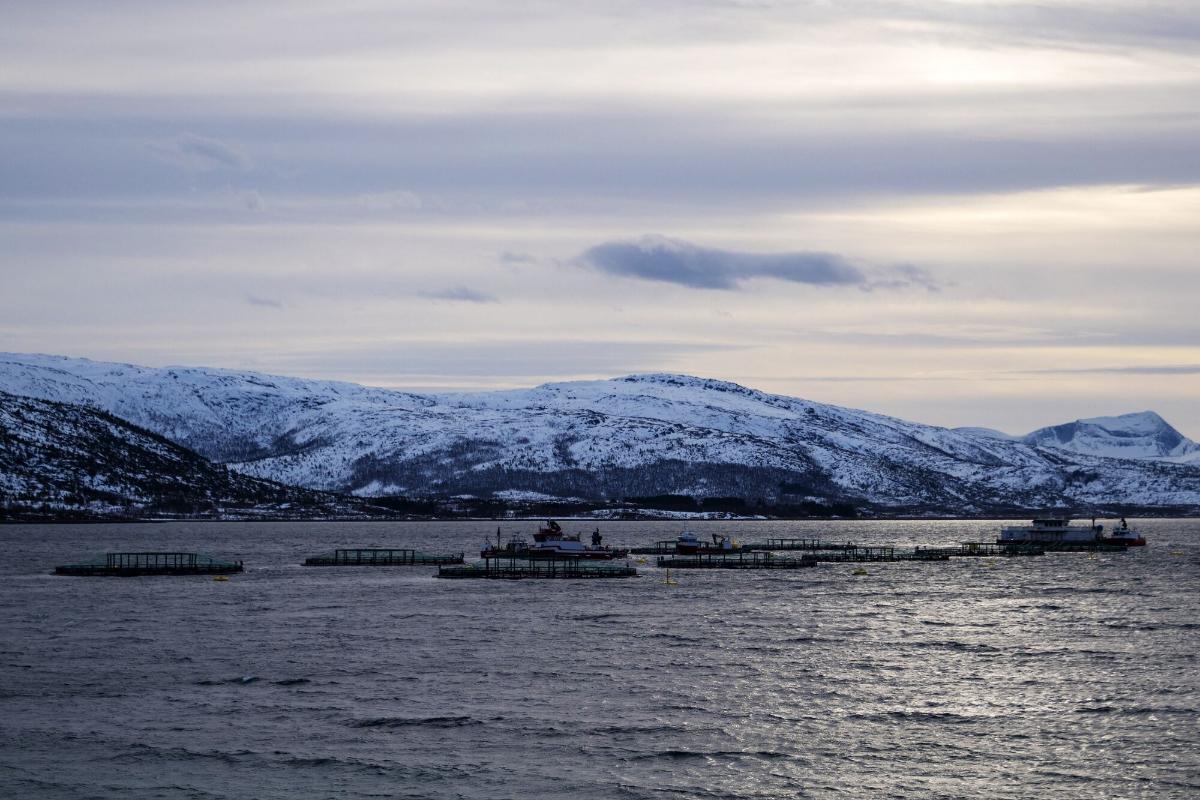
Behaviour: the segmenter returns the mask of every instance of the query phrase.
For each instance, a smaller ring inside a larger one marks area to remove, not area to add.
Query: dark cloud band
[[[838,255],[815,252],[768,254],[743,253],[702,247],[682,241],[656,236],[649,236],[633,242],[606,242],[590,248],[579,259],[586,265],[614,275],[666,282],[697,288],[730,290],[751,278],[765,277],[816,285],[863,285],[867,279],[862,271]]]
[[[933,291],[938,288],[933,278],[920,268],[908,264],[866,271],[839,255],[821,252],[793,252],[769,254],[740,252],[703,247],[684,241],[658,236],[647,236],[635,241],[618,241],[601,243],[586,250],[578,259],[579,263],[612,275],[664,282],[702,289],[731,290],[739,288],[746,280],[766,278],[817,286],[855,286],[864,290],[907,288],[914,286]]]

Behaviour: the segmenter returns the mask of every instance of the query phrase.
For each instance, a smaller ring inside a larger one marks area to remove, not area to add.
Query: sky
[[[216,366],[419,390],[505,388],[654,371],[688,373],[939,425],[991,426],[1014,434],[1082,417],[1154,409],[1193,439],[1200,435],[1200,10],[1193,1],[747,0],[740,2],[411,2],[65,2],[0,4],[0,352],[43,352],[152,365]]]

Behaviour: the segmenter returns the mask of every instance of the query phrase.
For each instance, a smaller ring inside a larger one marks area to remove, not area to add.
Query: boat
[[[1131,546],[1143,546],[1147,541],[1136,531],[1129,528],[1127,522],[1122,518],[1120,524],[1109,534],[1105,534],[1104,526],[1093,522],[1087,526],[1072,526],[1070,518],[1042,518],[1032,520],[1031,525],[1003,527],[1000,537],[996,540],[998,544],[1087,544],[1092,543]]]
[[[567,559],[608,560],[627,557],[629,551],[602,545],[603,538],[598,529],[593,532],[590,545],[583,544],[580,533],[568,537],[555,520],[548,520],[545,526],[540,526],[534,536],[534,542],[530,543],[519,533],[513,535],[507,543],[501,546],[498,528],[496,546],[486,545],[481,552],[482,558]]]
[[[1114,526],[1113,530],[1101,540],[1105,542],[1116,544],[1123,544],[1127,546],[1146,546],[1146,540],[1142,534],[1134,529],[1129,528],[1127,521],[1123,518],[1121,518],[1119,525]]]
[[[702,542],[694,533],[685,530],[675,541],[675,552],[680,555],[706,555],[736,552],[741,549],[740,545],[729,538],[716,533],[712,534],[712,544]]]
[[[485,559],[494,558],[528,558],[529,543],[521,533],[514,533],[507,542],[501,545],[500,541],[501,533],[497,528],[497,540],[495,546],[487,542],[481,550],[481,557]]]

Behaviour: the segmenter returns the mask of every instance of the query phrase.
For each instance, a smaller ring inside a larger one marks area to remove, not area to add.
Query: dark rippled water
[[[1144,522],[1151,544],[1140,552],[869,566],[867,576],[853,576],[854,565],[828,565],[792,573],[679,572],[672,587],[651,566],[638,579],[610,581],[437,581],[431,568],[301,568],[302,557],[337,546],[375,544],[474,550],[495,524],[194,524],[0,527],[0,796],[17,798],[458,798],[775,798],[1192,798],[1200,796],[1200,520]],[[79,579],[47,575],[54,564],[110,549],[187,549],[245,560],[249,571],[222,584],[207,578]],[[973,522],[702,524],[699,532],[735,529],[741,537],[810,536],[867,543],[945,544],[992,538],[999,523]],[[675,535],[676,523],[603,524],[609,542],[645,543]]]

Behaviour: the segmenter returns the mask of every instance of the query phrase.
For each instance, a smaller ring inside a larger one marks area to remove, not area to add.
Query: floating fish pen
[[[109,553],[102,557],[86,562],[57,566],[53,574],[76,576],[134,576],[157,575],[218,575],[244,572],[242,562],[225,561],[201,554],[174,552],[125,552],[121,553]]]
[[[676,540],[672,539],[655,542],[653,545],[628,548],[628,553],[632,555],[671,555],[676,553]]]
[[[943,548],[923,548],[905,549],[888,546],[866,547],[854,546],[848,549],[813,553],[806,556],[817,562],[824,563],[856,563],[918,561],[947,561],[952,556]]]
[[[304,566],[390,566],[413,565],[439,565],[462,564],[464,560],[464,553],[434,554],[408,549],[370,548],[345,548],[307,558],[303,563]]]
[[[813,567],[817,564],[816,559],[809,555],[798,557],[776,556],[769,552],[750,551],[729,553],[664,556],[658,558],[657,565],[661,568],[692,569],[763,569],[786,570]]]
[[[762,543],[749,543],[742,546],[742,550],[775,551],[827,551],[854,550],[858,546],[852,543],[834,543],[826,542],[816,539],[794,538],[774,538]]]
[[[1047,542],[1037,543],[1047,552],[1102,552],[1123,553],[1128,552],[1128,546],[1120,543],[1106,542],[1091,542],[1087,541],[1075,542]]]
[[[814,539],[787,538],[769,539],[765,542],[758,542],[742,544],[735,549],[726,552],[733,553],[756,551],[796,551],[811,552],[853,550],[858,548],[854,543],[832,543]],[[627,551],[631,554],[667,556],[677,555],[676,539],[657,541],[653,545],[631,548]]]
[[[944,554],[949,557],[998,557],[1037,556],[1044,555],[1046,551],[1045,545],[1038,543],[1023,543],[1003,544],[972,542],[964,542],[956,547],[917,547],[918,551]]]
[[[452,579],[596,579],[636,577],[638,573],[635,568],[624,562],[605,561],[592,559],[545,559],[489,558],[469,565],[439,566],[437,577]]]

